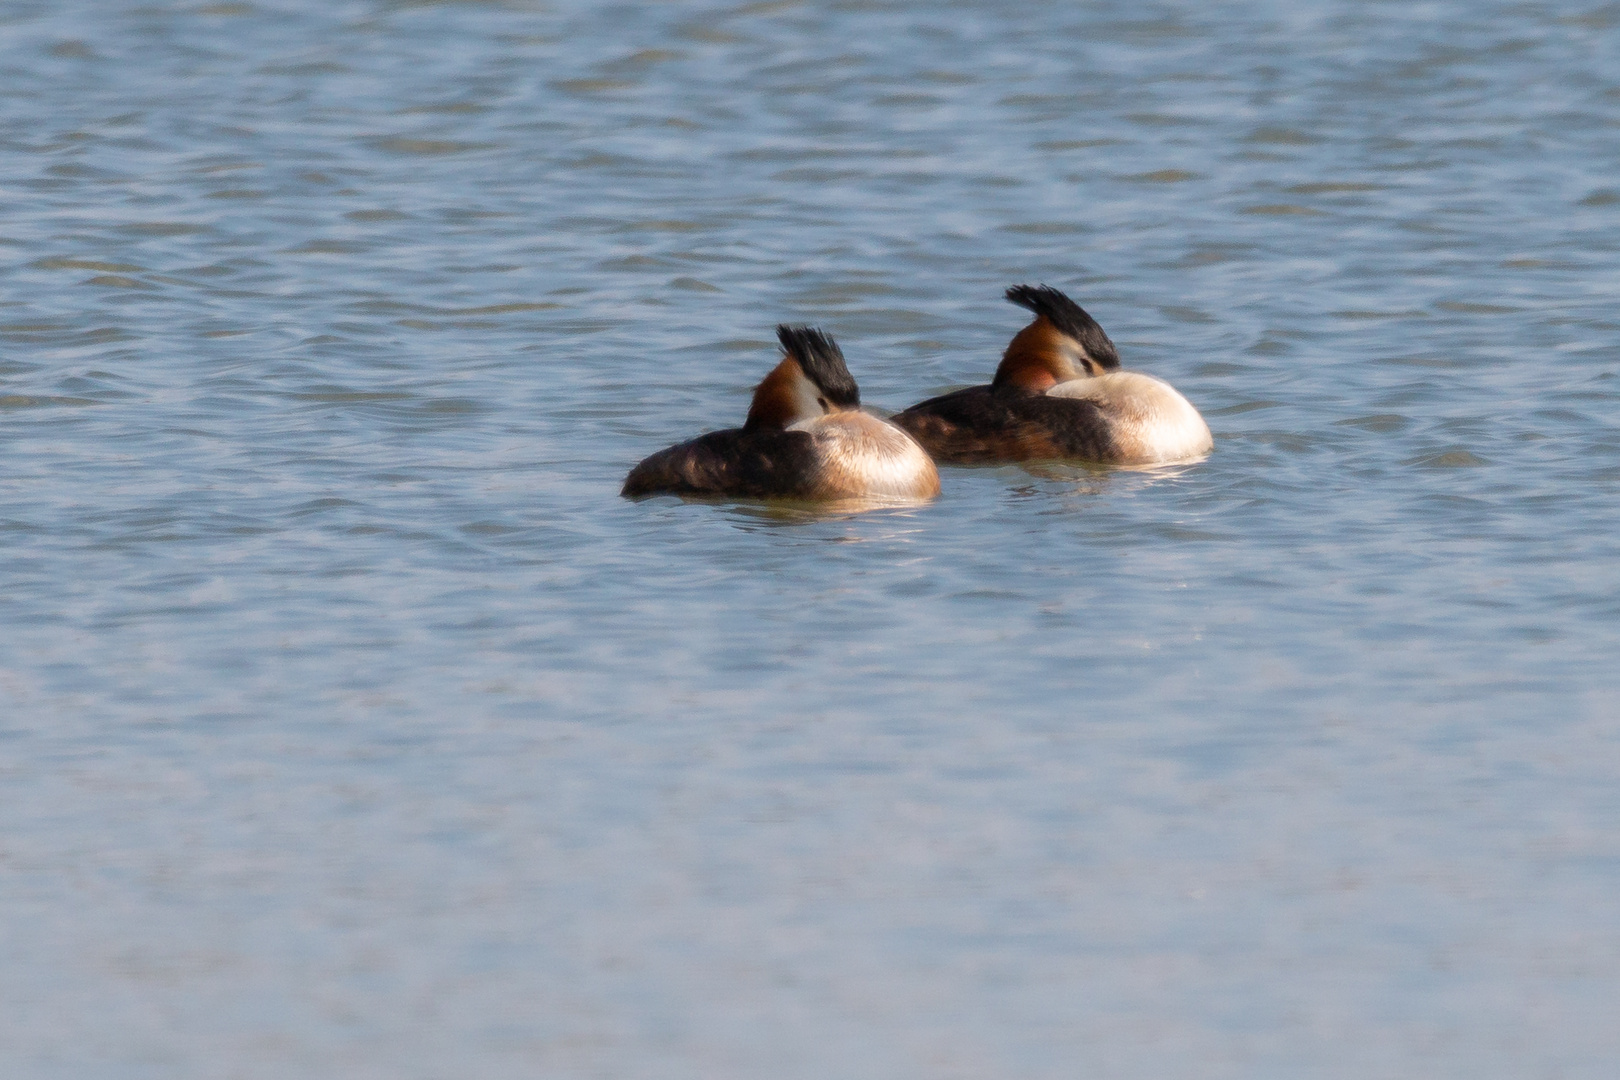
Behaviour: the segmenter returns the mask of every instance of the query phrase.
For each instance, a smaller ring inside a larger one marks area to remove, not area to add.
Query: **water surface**
[[[0,1039],[9,1077],[373,1077],[1607,1077],[1620,1050],[1620,598],[1620,320],[1620,13],[1519,3],[988,4],[51,3],[0,8],[0,776]],[[839,338],[868,402],[891,408],[987,378],[1022,314],[999,299],[1014,282],[1062,286],[1106,326],[1129,365],[1171,380],[1210,418],[1217,450],[1204,464],[1156,471],[946,469],[944,496],[926,508],[842,515],[616,496],[625,470],[652,449],[741,420],[783,320],[817,323]]]

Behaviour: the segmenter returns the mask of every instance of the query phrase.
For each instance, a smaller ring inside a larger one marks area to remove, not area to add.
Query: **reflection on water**
[[[1615,840],[1620,448],[1612,273],[1620,211],[1610,150],[1619,97],[1614,12],[1505,4],[1247,4],[1207,10],[1081,5],[375,3],[17,3],[0,10],[0,563],[1,1039],[11,1073],[36,1077],[543,1076],[1607,1076],[1618,1054]],[[944,494],[926,507],[864,509],[619,499],[624,473],[651,449],[738,421],[779,322],[818,324],[840,340],[867,401],[889,410],[986,378],[1021,319],[1001,291],[1040,280],[1066,289],[1104,324],[1128,366],[1171,381],[1210,419],[1218,447],[1203,463],[1142,471],[1048,465],[943,469]]]
[[[915,509],[925,506],[932,500],[890,498],[861,498],[799,503],[783,500],[755,503],[687,498],[680,501],[696,504],[724,506],[740,527],[757,526],[774,527],[826,522],[848,521],[858,515],[877,514],[890,521],[902,521],[914,516]]]

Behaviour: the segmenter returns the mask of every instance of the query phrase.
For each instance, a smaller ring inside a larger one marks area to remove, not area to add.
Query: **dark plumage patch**
[[[804,326],[794,327],[783,324],[777,327],[779,340],[787,354],[795,359],[805,373],[820,389],[830,404],[849,408],[858,407],[860,399],[857,384],[848,370],[840,348],[829,336],[816,329]]]
[[[1083,309],[1058,289],[1047,286],[1018,285],[1009,288],[1005,295],[1007,300],[1048,319],[1059,331],[1076,340],[1095,363],[1104,370],[1118,370],[1120,363],[1116,348],[1099,324]]]
[[[1112,435],[1110,419],[1097,401],[1049,397],[1012,388],[996,389],[983,385],[959,391],[919,403],[892,417],[891,421],[909,433],[939,462],[954,464],[1063,459],[1108,463],[1121,459]]]
[[[644,459],[629,474],[620,494],[631,497],[659,494],[732,496],[739,498],[811,498],[811,483],[816,471],[816,455],[813,437],[807,432],[770,428],[721,430],[666,449]]]

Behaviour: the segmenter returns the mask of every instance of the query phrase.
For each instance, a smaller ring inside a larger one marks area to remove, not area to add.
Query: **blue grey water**
[[[692,3],[10,0],[0,20],[0,1062],[23,1078],[984,1078],[1610,1077],[1620,1038],[1620,6],[1508,2]],[[1064,287],[1108,328],[1129,365],[1172,380],[1211,420],[1217,449],[1205,462],[1156,472],[948,468],[936,503],[860,515],[617,496],[628,466],[666,444],[739,421],[789,319],[835,333],[869,402],[891,409],[987,377],[1022,316],[999,295],[1019,281]]]

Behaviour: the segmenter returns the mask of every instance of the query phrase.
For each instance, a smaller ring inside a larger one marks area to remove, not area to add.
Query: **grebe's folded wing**
[[[957,464],[1052,459],[1111,461],[1116,453],[1106,406],[1090,400],[1057,398],[981,386],[961,390],[921,402],[892,417],[891,421],[913,436],[936,460]]]
[[[627,477],[621,495],[632,497],[655,494],[725,495],[743,498],[808,497],[808,483],[817,471],[814,441],[808,432],[766,427],[717,431],[655,453],[638,464]]]

